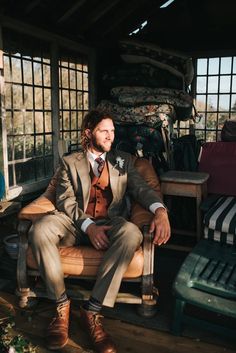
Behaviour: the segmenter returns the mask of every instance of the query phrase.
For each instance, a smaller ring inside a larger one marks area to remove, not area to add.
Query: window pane
[[[222,93],[226,92],[230,92],[231,78],[231,76],[221,76],[220,79],[220,92]]]
[[[24,137],[19,137],[19,136],[14,138],[14,159],[16,160],[25,158],[24,157]]]
[[[71,128],[72,130],[76,130],[77,128],[77,113],[75,112],[71,112]]]
[[[204,129],[205,125],[205,119],[206,119],[204,114],[201,114],[201,118],[195,123],[195,128],[198,129]]]
[[[233,73],[236,74],[236,57],[233,57]]]
[[[25,109],[33,109],[33,92],[32,87],[26,87],[28,86],[24,87],[24,105]]]
[[[70,94],[70,101],[71,109],[75,109],[77,108],[76,95],[76,91],[71,91]]]
[[[209,129],[216,129],[217,125],[217,114],[215,113],[208,113],[207,115],[206,128]]]
[[[41,88],[37,88],[36,86],[34,93],[35,91],[34,95],[35,93],[35,109],[39,109],[42,110],[43,108],[43,101],[42,90]]]
[[[44,86],[46,86],[50,87],[51,85],[51,79],[50,66],[46,65],[43,65],[43,74]]]
[[[82,76],[83,78],[82,72],[77,72],[77,88],[78,90],[82,90],[83,86],[83,80]]]
[[[36,181],[35,180],[35,162],[34,160],[30,160],[23,163],[17,163],[15,167],[16,177],[16,183],[18,184],[22,184],[32,182]]]
[[[231,73],[232,57],[224,57],[226,58],[221,58],[221,64],[220,73],[223,74],[227,74]]]
[[[43,112],[35,112],[35,121],[36,129],[36,133],[42,133],[44,130],[44,125]]]
[[[44,145],[43,136],[36,136],[36,149],[35,154],[36,156],[40,156],[43,155],[44,151]]]
[[[10,68],[9,57],[4,56],[4,74],[5,82],[8,81],[12,80],[11,79]]]
[[[207,104],[207,108],[210,110],[217,110],[218,100],[218,96],[216,95],[209,95],[208,97]]]
[[[236,111],[236,94],[233,94],[231,97],[231,110]]]
[[[84,90],[88,90],[88,73],[83,73],[83,88]]]
[[[51,113],[47,112],[45,114],[45,132],[51,132],[52,130],[52,122]]]
[[[211,142],[217,141],[216,140],[216,131],[210,131],[212,132],[207,131],[206,134],[206,141]]]
[[[52,153],[52,136],[50,135],[46,135],[45,138],[45,155],[53,154]]]
[[[71,89],[75,89],[76,87],[76,75],[75,71],[71,70],[70,71],[70,87]]]
[[[83,96],[82,92],[78,92],[77,95],[78,110],[79,109],[81,109],[82,111],[83,107]]]
[[[63,90],[62,93],[62,104],[64,109],[69,109],[69,97],[68,90]]]
[[[25,115],[25,133],[30,134],[34,132],[34,125],[33,112],[26,112]]]
[[[83,99],[84,97],[83,104],[84,109],[88,109],[89,107],[89,99],[88,101],[89,97],[87,92],[84,92]]]
[[[23,82],[26,84],[32,84],[32,65],[30,61],[23,60],[23,76],[24,74]]]
[[[198,77],[197,80],[197,92],[200,93],[205,93],[206,91],[206,77]]]
[[[18,83],[22,82],[21,65],[21,60],[17,58],[12,58],[12,79],[14,83]]]
[[[26,141],[26,146],[25,144],[26,148],[25,146],[26,150],[26,158],[33,157],[34,155],[34,137],[32,136],[27,136]]]
[[[12,91],[11,89],[12,85],[7,83],[5,85],[5,107],[6,109],[10,109],[12,106]]]
[[[34,62],[33,67],[34,65],[34,84],[37,85],[42,85],[42,68],[41,63]]]
[[[233,75],[232,78],[232,92],[236,92],[236,75]]]
[[[209,66],[208,73],[209,75],[214,74],[219,74],[219,58],[210,58],[209,61]]]
[[[197,74],[200,75],[206,75],[207,73],[207,59],[198,59],[197,62]]]
[[[219,111],[226,110],[228,111],[229,109],[230,96],[228,95],[219,95]]]
[[[23,134],[24,132],[24,123],[23,116],[22,112],[14,112],[13,119],[13,130],[15,134]]]
[[[7,134],[12,134],[13,132],[13,128],[12,113],[10,112],[6,112],[6,122]]]
[[[211,75],[208,79],[208,92],[211,93],[217,93],[218,91],[218,86],[219,78],[214,76],[211,77]]]
[[[51,89],[46,89],[46,87],[43,91],[44,97],[44,109],[47,110],[51,110]]]
[[[19,109],[21,109],[23,107],[22,90],[22,86],[18,85],[13,85],[13,107]]]
[[[196,95],[196,109],[199,111],[201,111],[205,109],[206,101],[206,96],[204,95]]]
[[[14,157],[14,148],[13,141],[13,137],[8,137],[7,142],[8,159],[8,161],[12,161]]]
[[[67,69],[63,69],[62,67],[61,74],[61,87],[63,88],[67,88],[69,87],[68,80],[68,71]]]

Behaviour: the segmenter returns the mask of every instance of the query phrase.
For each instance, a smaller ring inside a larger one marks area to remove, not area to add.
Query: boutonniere
[[[119,156],[117,157],[116,158],[116,162],[114,166],[113,165],[113,169],[117,167],[117,166],[121,169],[123,169],[125,160],[123,159]]]

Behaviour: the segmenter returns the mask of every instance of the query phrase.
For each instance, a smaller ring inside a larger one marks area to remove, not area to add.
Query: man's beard
[[[111,145],[109,149],[107,149],[103,146],[100,144],[98,144],[96,139],[92,134],[91,139],[91,143],[92,147],[93,147],[98,151],[103,153],[104,152],[108,152],[110,151],[112,146],[112,142],[111,141]]]

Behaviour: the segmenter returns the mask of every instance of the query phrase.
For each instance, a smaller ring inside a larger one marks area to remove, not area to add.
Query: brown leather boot
[[[47,347],[52,350],[56,350],[61,348],[65,346],[67,344],[68,340],[69,317],[70,311],[70,302],[69,300],[65,303],[59,304],[56,308],[56,312],[55,316],[50,323],[46,333],[46,337]]]
[[[91,339],[95,349],[97,353],[116,353],[117,351],[115,347],[115,345],[109,335],[105,332],[100,319],[103,317],[99,314],[84,310],[83,308],[80,308],[80,315],[82,324],[85,328]]]

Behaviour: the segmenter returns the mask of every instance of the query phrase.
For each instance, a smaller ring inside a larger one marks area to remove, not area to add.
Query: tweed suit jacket
[[[94,218],[90,215],[85,213],[88,205],[91,185],[90,170],[90,165],[85,152],[76,152],[62,158],[56,191],[56,206],[58,210],[66,214],[72,221],[79,230],[83,221],[87,218]],[[158,195],[154,190],[150,188],[137,171],[134,166],[134,162],[132,156],[128,153],[116,150],[113,150],[107,153],[107,158],[110,182],[113,198],[108,210],[108,217],[112,218],[116,216],[121,216],[124,214],[125,202],[125,196],[127,192],[132,198],[132,199],[141,204],[144,208],[148,209],[151,204],[155,202],[162,202]]]

